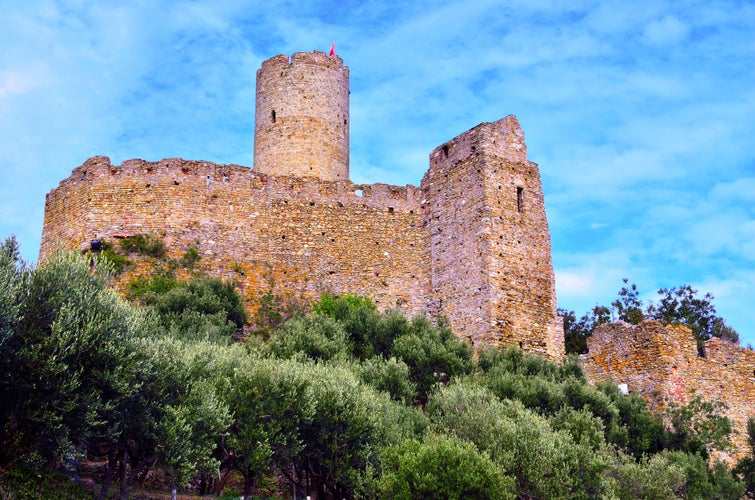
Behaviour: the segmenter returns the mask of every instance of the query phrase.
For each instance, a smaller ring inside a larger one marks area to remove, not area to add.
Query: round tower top
[[[254,170],[268,175],[310,177],[331,181],[349,180],[349,70],[339,56],[331,56],[319,51],[294,53],[291,57],[284,55],[275,56],[263,62],[257,74],[254,152]]]

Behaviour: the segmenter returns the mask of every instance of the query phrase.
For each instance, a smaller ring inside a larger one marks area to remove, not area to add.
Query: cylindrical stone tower
[[[291,57],[279,55],[264,61],[257,73],[254,151],[254,171],[270,175],[283,175],[305,177],[316,177],[326,181],[349,180],[349,69],[338,56],[329,56],[321,51],[294,53]]]

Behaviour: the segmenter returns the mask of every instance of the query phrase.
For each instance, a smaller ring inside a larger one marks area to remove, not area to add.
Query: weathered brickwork
[[[474,343],[492,345],[510,343],[557,360],[563,357],[563,329],[557,316],[549,233],[537,164],[527,161],[523,132],[514,116],[480,125],[431,152],[430,167],[420,186],[356,185],[348,180],[348,70],[340,59],[315,52],[273,57],[258,70],[254,168],[171,158],[152,163],[135,159],[113,166],[107,157],[92,157],[47,195],[40,260],[44,260],[56,247],[86,249],[93,238],[108,240],[151,232],[163,238],[173,259],[195,246],[202,257],[199,265],[211,275],[234,279],[250,299],[269,292],[310,301],[322,292],[355,293],[372,298],[381,308],[399,307],[409,314],[445,315],[458,335]],[[134,270],[122,276],[122,283],[132,277]]]
[[[629,391],[638,393],[646,397],[653,408],[662,409],[667,399],[683,405],[696,395],[710,401],[719,400],[728,404],[727,416],[731,419],[737,433],[733,440],[732,458],[740,458],[750,451],[746,443],[746,423],[749,416],[755,415],[755,351],[751,351],[724,340],[713,338],[705,342],[705,357],[698,356],[697,344],[690,330],[683,326],[665,325],[652,321],[648,321],[639,326],[622,323],[614,323],[599,326],[588,340],[589,353],[579,356],[589,380],[593,382],[608,380],[627,384]]]

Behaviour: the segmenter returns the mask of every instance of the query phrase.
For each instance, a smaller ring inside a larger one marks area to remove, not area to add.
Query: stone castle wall
[[[588,353],[580,356],[587,377],[592,382],[609,380],[617,384],[626,383],[629,391],[639,393],[648,399],[651,407],[661,410],[668,400],[683,405],[696,395],[707,401],[721,400],[728,405],[727,416],[731,419],[736,433],[733,438],[732,458],[740,458],[748,453],[746,423],[749,416],[755,415],[755,352],[718,338],[713,338],[705,342],[705,357],[698,356],[696,340],[689,329],[683,326],[667,325],[652,321],[647,321],[640,325],[632,325],[625,323],[613,323],[598,326],[588,341]]]
[[[428,294],[427,236],[420,211],[421,193],[413,186],[364,185],[258,174],[246,167],[170,159],[152,163],[136,159],[113,166],[105,156],[89,159],[47,196],[40,260],[44,259],[60,244],[67,248],[87,249],[91,238],[110,240],[149,232],[160,236],[176,258],[193,245],[200,251],[202,265],[210,274],[236,280],[249,298],[272,290],[280,294],[312,299],[324,291],[356,293],[371,297],[383,308],[401,305],[408,314],[426,312],[425,301]]]

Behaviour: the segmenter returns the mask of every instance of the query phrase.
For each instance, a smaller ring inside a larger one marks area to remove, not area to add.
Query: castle
[[[205,272],[237,282],[246,297],[258,297],[267,292],[312,300],[323,292],[352,293],[372,298],[379,307],[446,317],[457,335],[477,345],[510,344],[557,361],[564,357],[563,323],[557,314],[549,232],[538,166],[528,160],[523,133],[515,116],[476,126],[430,152],[428,169],[419,186],[361,185],[349,181],[349,71],[340,57],[318,52],[276,56],[264,62],[257,73],[254,168],[172,158],[154,162],[133,159],[114,166],[107,157],[91,157],[46,196],[40,262],[59,247],[86,250],[93,239],[108,241],[148,232],[159,235],[175,258],[192,248],[198,249]],[[733,457],[746,452],[744,425],[755,404],[755,353],[712,338],[706,358],[697,358],[691,331],[655,324],[636,327],[618,324],[601,326],[591,338],[582,363],[590,381],[611,380],[647,397],[685,402],[694,394],[726,401],[737,432]]]
[[[497,345],[505,342],[559,361],[564,356],[563,325],[557,314],[550,239],[538,166],[527,159],[523,133],[514,115],[473,128],[430,152],[430,167],[419,186],[357,185],[349,181],[349,70],[340,57],[318,52],[276,56],[263,62],[257,76],[254,152],[254,168],[172,159],[153,162],[130,160],[113,166],[107,157],[90,158],[46,196],[40,262],[58,247],[86,249],[92,239],[110,240],[146,233],[157,233],[175,256],[196,247],[209,274],[235,280],[248,298],[268,292],[312,299],[324,292],[353,293],[369,297],[381,308],[397,307],[409,314],[443,315],[457,334],[475,344]]]

